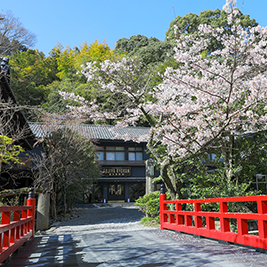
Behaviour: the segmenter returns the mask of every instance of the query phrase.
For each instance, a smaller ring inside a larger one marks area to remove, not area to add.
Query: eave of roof
[[[134,127],[116,128],[115,126],[103,125],[80,124],[78,125],[68,125],[68,127],[78,132],[78,133],[86,138],[93,140],[123,140],[122,136],[127,136],[129,140],[135,140],[141,136],[145,136],[149,134],[150,127]],[[33,123],[29,122],[29,126],[36,137],[41,138],[45,136],[49,132],[50,132],[58,127],[63,127],[66,125],[62,124],[52,127],[48,126],[42,123]]]

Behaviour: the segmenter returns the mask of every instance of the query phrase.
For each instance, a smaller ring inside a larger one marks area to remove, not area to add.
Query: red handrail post
[[[182,210],[182,205],[178,203],[176,205],[177,214],[177,218],[176,218],[178,226],[179,225],[183,225],[183,215],[179,215],[179,212],[183,211]]]
[[[229,203],[221,201],[223,202],[220,202],[220,211],[221,215],[219,216],[221,216],[220,220],[221,230],[223,232],[230,232],[230,222],[229,218],[225,218],[223,214],[228,212],[228,204]]]
[[[267,221],[261,219],[259,220],[258,221],[258,225],[259,237],[262,238],[267,238]],[[258,213],[261,214],[267,214],[267,201],[258,200],[257,203]]]
[[[2,212],[1,223],[1,225],[9,225],[10,223],[10,218],[11,212],[9,211],[5,211],[7,212]],[[10,243],[10,238],[9,233],[8,231],[4,231],[2,239],[3,237],[2,245],[3,249],[5,247],[9,247]]]
[[[12,229],[11,228],[10,243],[10,244],[14,244],[18,238],[17,237],[17,227],[16,227]],[[13,222],[17,222],[20,221],[20,211],[13,211]]]
[[[14,230],[14,241],[15,243],[18,239],[19,241],[21,230],[20,232],[21,227],[19,226],[18,226],[14,228],[15,232]],[[16,210],[18,211],[14,211],[13,220],[15,222],[19,222],[20,220],[20,212],[21,214],[20,210]]]
[[[206,219],[207,229],[210,230],[215,230],[215,219],[216,218],[207,216]]]
[[[31,206],[31,210],[30,208],[27,213],[27,217],[32,217],[32,219],[29,225],[29,230],[32,230],[32,237],[31,235],[32,239],[34,237],[35,227],[35,215],[36,199],[34,197],[33,187],[32,189],[31,187],[28,197],[27,202],[27,206]]]
[[[197,215],[199,211],[200,213],[201,211],[201,204],[199,203],[194,203],[195,215],[196,213],[195,218],[195,224],[196,228],[201,228],[203,227],[202,218],[202,217]]]
[[[185,215],[185,225],[188,227],[193,225],[193,223],[192,216],[190,215]]]
[[[164,203],[165,199],[166,201],[165,187],[163,183],[161,186],[161,187],[159,199],[160,213],[160,220],[161,230],[163,230],[164,229],[163,224],[165,222],[167,222],[167,214],[163,213],[165,212],[163,211],[167,209],[167,205],[165,204]]]
[[[241,235],[247,235],[248,233],[248,223],[247,219],[245,219],[237,218],[237,224],[238,234]]]
[[[26,228],[25,224],[21,224],[20,229],[20,238],[24,236],[26,232],[27,229]],[[26,219],[27,217],[27,210],[22,210],[21,213],[21,219]]]

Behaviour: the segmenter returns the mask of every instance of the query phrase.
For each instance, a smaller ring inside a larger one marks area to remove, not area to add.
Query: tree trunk
[[[228,164],[226,170],[226,175],[228,183],[228,188],[230,187],[230,183],[233,176],[233,167],[234,163],[233,160],[234,154],[233,156],[234,152],[234,135],[231,133],[230,132],[229,139],[229,151],[228,162],[227,162]]]
[[[63,190],[63,194],[64,208],[64,216],[66,216],[67,212],[67,195],[66,190],[64,185]]]
[[[172,176],[172,183],[175,187],[175,191],[178,198],[179,199],[184,199],[184,196],[181,191],[183,184],[179,179],[178,179],[176,174],[177,174],[175,170],[174,165],[171,166]],[[178,173],[183,173],[183,168],[182,171]]]
[[[170,193],[172,199],[176,199],[177,197],[177,193],[168,174],[168,170],[169,164],[168,160],[164,160],[161,165],[161,171],[160,169],[161,176],[167,188]]]
[[[57,214],[56,201],[56,193],[54,192],[52,192],[51,203],[52,201],[51,205],[52,203],[51,208],[51,216],[54,220],[55,219],[57,218]]]
[[[161,157],[158,155],[156,150],[153,145],[153,131],[150,135],[150,138],[148,143],[147,146],[150,151],[156,159],[159,164],[160,162],[160,172],[162,179],[165,184],[167,188],[170,193],[172,199],[176,199],[177,197],[177,193],[174,184],[173,184],[171,179],[168,174],[168,168],[170,167],[171,159],[168,157],[166,158],[162,161]]]
[[[177,181],[177,183],[176,190],[178,195],[178,199],[184,199],[184,196],[181,191],[183,184],[179,181]]]

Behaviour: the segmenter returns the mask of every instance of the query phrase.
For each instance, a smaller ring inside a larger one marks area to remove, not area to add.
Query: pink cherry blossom
[[[245,29],[240,26],[240,13],[236,7],[236,0],[227,0],[224,9],[228,16],[229,32],[221,28],[213,28],[208,25],[200,25],[197,33],[189,35],[179,33],[174,58],[180,66],[175,69],[168,67],[165,72],[162,83],[154,88],[149,88],[150,74],[141,75],[141,67],[137,65],[135,59],[123,58],[115,62],[108,60],[99,64],[89,63],[84,66],[80,74],[85,76],[90,81],[95,80],[103,90],[108,91],[116,95],[120,94],[126,96],[132,103],[123,119],[120,114],[103,114],[97,108],[97,103],[87,103],[84,99],[72,94],[61,93],[64,97],[79,102],[82,106],[70,108],[76,116],[87,114],[91,119],[104,119],[108,116],[119,119],[118,127],[124,127],[128,125],[136,125],[142,116],[154,118],[151,124],[151,135],[154,143],[166,146],[167,156],[177,160],[196,154],[208,149],[212,145],[218,145],[225,135],[230,132],[234,135],[240,135],[250,131],[266,130],[267,108],[267,75],[266,71],[267,57],[267,28],[258,26],[250,29]],[[213,36],[221,45],[220,49],[210,52],[205,56],[201,55],[209,46],[211,38],[206,36]],[[150,103],[146,98],[148,93],[154,100]],[[144,141],[144,136],[139,138]],[[129,139],[128,135],[125,140]]]

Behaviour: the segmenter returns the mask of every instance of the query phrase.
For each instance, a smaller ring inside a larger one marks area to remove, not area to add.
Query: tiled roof
[[[78,125],[73,125],[67,126],[76,131],[81,135],[89,139],[113,140],[120,140],[125,139],[126,136],[128,140],[135,141],[143,135],[142,141],[146,142],[150,127],[136,127],[116,128],[115,126],[101,125],[92,125],[80,124]],[[29,123],[30,127],[32,131],[36,137],[44,137],[46,133],[54,130],[58,127],[63,127],[63,125],[51,126],[45,124],[39,123]],[[124,135],[124,138],[120,137]]]

